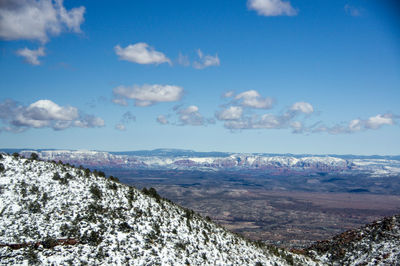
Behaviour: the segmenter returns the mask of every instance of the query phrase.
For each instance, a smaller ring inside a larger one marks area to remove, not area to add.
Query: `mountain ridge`
[[[320,156],[316,155],[306,156],[251,154],[231,153],[233,154],[218,153],[214,154],[191,152],[175,153],[174,151],[162,149],[153,153],[150,151],[144,154],[131,153],[123,154],[99,151],[79,150],[75,151],[71,150],[23,150],[19,152],[26,157],[29,157],[31,153],[37,153],[39,157],[45,160],[59,160],[73,164],[94,168],[98,167],[105,168],[144,169],[173,169],[188,170],[217,171],[222,170],[245,171],[249,170],[254,171],[262,171],[273,174],[304,173],[308,174],[335,173],[352,175],[357,174],[361,174],[373,177],[392,176],[400,176],[400,160],[390,158],[388,159],[379,159],[359,157],[344,158],[331,156]],[[173,155],[169,155],[172,151]]]
[[[154,156],[158,154],[169,155],[175,154],[179,153],[189,155],[194,155],[205,154],[203,155],[219,154],[222,156],[228,156],[234,154],[260,155],[269,156],[289,156],[297,158],[300,157],[314,156],[321,157],[336,157],[344,159],[358,158],[369,159],[383,159],[400,160],[400,154],[389,155],[379,154],[366,155],[360,154],[342,154],[330,153],[324,154],[302,153],[274,153],[252,152],[235,152],[213,151],[199,151],[188,149],[164,148],[160,148],[148,150],[135,150],[115,151],[101,150],[79,149],[69,149],[47,148],[40,149],[30,148],[0,148],[0,151],[11,154],[15,152],[19,153],[23,151],[33,151],[37,152],[46,151],[87,151],[106,152],[111,154],[120,155],[141,155],[145,154]]]

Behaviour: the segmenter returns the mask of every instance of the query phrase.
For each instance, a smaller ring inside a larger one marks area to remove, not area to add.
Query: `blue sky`
[[[341,154],[400,154],[400,31],[399,8],[395,1],[362,0],[356,1],[288,1],[274,0],[196,1],[112,1],[89,1],[7,0],[0,4],[0,90],[0,148],[51,148],[108,150],[113,151],[164,148],[179,148],[206,151]]]

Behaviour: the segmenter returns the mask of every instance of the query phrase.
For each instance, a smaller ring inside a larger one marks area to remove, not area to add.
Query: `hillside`
[[[307,251],[309,255],[319,260],[336,265],[399,265],[400,259],[400,215],[396,215],[391,217],[387,217],[358,229],[348,231],[337,236],[329,240],[318,242],[311,246]]]
[[[83,264],[180,265],[184,264],[199,265],[280,265],[299,264],[316,265],[314,261],[305,257],[274,248],[255,244],[231,233],[191,211],[178,206],[165,199],[161,199],[153,189],[148,190],[144,193],[132,187],[121,184],[114,178],[106,178],[102,172],[91,172],[87,169],[79,168],[54,162],[47,162],[21,158],[0,153],[0,264],[66,264],[79,265]]]

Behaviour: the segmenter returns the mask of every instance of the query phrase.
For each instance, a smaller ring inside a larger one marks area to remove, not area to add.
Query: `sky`
[[[173,1],[151,0],[146,1],[2,0],[0,7],[0,148],[77,149],[120,151],[165,148],[189,149],[198,151],[259,152],[266,153],[392,155],[400,153],[400,8],[396,1],[386,0],[323,1],[311,0],[223,0]]]

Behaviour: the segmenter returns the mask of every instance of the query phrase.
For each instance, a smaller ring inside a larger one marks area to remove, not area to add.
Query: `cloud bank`
[[[50,100],[39,100],[27,106],[20,105],[16,102],[12,100],[6,100],[0,103],[0,119],[5,126],[1,129],[7,131],[20,132],[30,128],[51,128],[55,130],[61,130],[72,127],[91,128],[104,126],[104,120],[98,117],[91,115],[87,115],[80,113],[76,107],[68,106],[60,106]]]
[[[379,129],[384,126],[394,125],[398,123],[399,116],[389,113],[384,114],[379,114],[375,116],[372,116],[366,119],[354,119],[344,125],[342,124],[338,124],[331,126],[319,125],[312,129],[312,133],[321,132],[326,132],[330,134],[348,134],[362,131],[371,130],[375,130]]]

